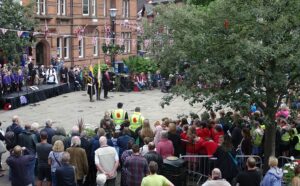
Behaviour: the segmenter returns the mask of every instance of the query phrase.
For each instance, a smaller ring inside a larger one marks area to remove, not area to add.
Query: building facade
[[[52,58],[61,58],[67,66],[96,64],[99,60],[106,63],[111,63],[111,58],[103,53],[102,48],[103,44],[107,44],[112,42],[112,23],[110,13],[110,8],[117,8],[117,13],[115,23],[115,44],[124,45],[124,51],[115,57],[117,61],[132,55],[136,55],[137,51],[136,40],[137,39],[136,24],[137,0],[35,0],[35,17],[38,23],[38,27],[33,30],[38,34],[34,35],[36,40],[32,48],[32,60],[35,64],[49,66]],[[30,0],[25,0],[23,4],[29,3]]]

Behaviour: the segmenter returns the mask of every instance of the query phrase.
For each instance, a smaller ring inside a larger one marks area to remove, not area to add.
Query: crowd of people
[[[236,184],[245,185],[280,185],[283,180],[282,170],[278,168],[278,160],[274,157],[270,157],[269,162],[270,169],[263,178],[254,158],[249,157],[244,171],[240,171],[235,155],[257,155],[263,157],[264,151],[263,144],[266,139],[264,132],[264,115],[254,103],[249,110],[250,114],[244,117],[238,112],[226,112],[221,110],[217,116],[216,112],[206,112],[199,116],[194,114],[189,118],[184,117],[180,119],[165,118],[155,121],[152,128],[149,120],[144,118],[139,107],[136,107],[134,112],[130,114],[125,111],[122,103],[118,103],[116,109],[112,113],[106,112],[95,132],[94,136],[89,136],[82,126],[75,125],[68,136],[62,126],[53,127],[51,120],[46,121],[46,126],[40,130],[39,123],[27,124],[22,127],[18,116],[13,116],[12,123],[7,129],[5,135],[0,134],[0,140],[5,141],[7,150],[11,153],[6,161],[10,169],[9,174],[13,185],[31,185],[40,185],[46,180],[49,185],[116,185],[116,176],[120,174],[122,186],[149,185],[173,185],[166,177],[157,175],[163,172],[163,162],[170,157],[180,158],[180,155],[210,155],[216,157],[216,162],[211,179],[207,181],[206,185],[210,185],[215,180]],[[276,142],[276,156],[290,156],[299,157],[300,129],[299,118],[292,118],[288,107],[283,103],[275,116],[277,121]],[[293,186],[299,184],[295,178]],[[299,171],[299,165],[294,169]]]

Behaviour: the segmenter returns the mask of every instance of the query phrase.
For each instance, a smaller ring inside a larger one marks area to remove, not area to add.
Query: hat
[[[106,184],[107,176],[105,174],[101,173],[97,175],[96,180],[97,186],[104,186],[105,182]]]

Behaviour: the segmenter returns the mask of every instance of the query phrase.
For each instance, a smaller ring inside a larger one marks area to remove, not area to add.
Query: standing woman
[[[52,148],[52,150],[49,154],[48,159],[48,164],[51,165],[51,170],[52,186],[57,186],[57,180],[55,175],[56,169],[62,166],[61,159],[62,161],[62,157],[64,150],[64,145],[62,141],[60,140],[56,140]]]
[[[141,130],[137,133],[140,135],[138,135],[140,139],[139,140],[139,145],[141,148],[144,144],[144,139],[145,137],[149,137],[150,139],[150,141],[152,141],[154,137],[154,133],[150,126],[150,123],[148,119],[146,119],[144,120]],[[137,130],[138,132],[138,129]]]

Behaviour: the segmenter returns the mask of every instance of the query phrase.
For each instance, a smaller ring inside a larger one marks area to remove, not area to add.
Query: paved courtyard
[[[62,95],[47,100],[9,111],[0,110],[0,121],[2,121],[2,129],[6,129],[7,126],[11,124],[11,119],[13,115],[19,115],[23,126],[26,123],[38,122],[39,124],[44,126],[45,121],[51,118],[54,122],[53,126],[64,126],[68,131],[82,118],[86,124],[90,124],[94,126],[99,125],[100,121],[103,116],[105,111],[111,111],[116,108],[118,102],[124,102],[124,109],[128,111],[129,114],[133,113],[135,107],[137,106],[141,107],[141,113],[153,123],[157,120],[160,120],[164,117],[168,117],[176,119],[178,114],[184,114],[189,115],[190,112],[199,113],[203,112],[204,108],[200,105],[190,106],[188,102],[180,98],[176,98],[170,105],[162,109],[160,105],[161,99],[165,94],[160,92],[159,90],[150,90],[152,91],[134,92],[127,93],[123,92],[109,92],[109,98],[104,101],[100,101],[90,102],[86,92],[80,91]],[[0,178],[0,185],[3,186],[9,185],[7,176]],[[6,159],[7,153],[2,157],[2,163]],[[6,170],[5,175],[9,174]],[[7,168],[6,164],[3,165]]]

